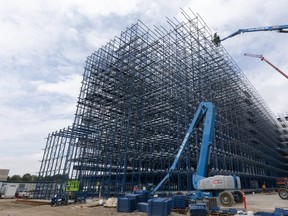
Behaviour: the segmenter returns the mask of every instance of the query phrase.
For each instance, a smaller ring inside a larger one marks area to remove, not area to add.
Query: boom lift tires
[[[242,191],[238,190],[237,190],[233,192],[233,195],[235,203],[243,203],[244,199],[243,200],[243,195]]]
[[[288,199],[288,189],[286,188],[281,188],[278,190],[278,194],[281,199]]]
[[[236,203],[243,203],[243,194],[240,190],[236,190],[234,191],[222,191],[219,195],[219,200],[222,205],[225,206],[229,207],[233,205],[234,201]]]
[[[234,201],[234,198],[231,192],[227,191],[224,191],[219,194],[219,199],[222,205],[225,206],[229,207],[233,205]]]

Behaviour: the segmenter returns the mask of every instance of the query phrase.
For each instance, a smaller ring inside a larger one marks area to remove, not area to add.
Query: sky
[[[37,175],[39,170],[48,134],[73,124],[86,58],[111,39],[118,35],[128,27],[140,20],[150,27],[164,25],[167,17],[181,19],[181,8],[185,10],[190,8],[194,13],[198,13],[210,28],[212,32],[216,32],[223,38],[241,28],[288,24],[287,9],[287,0],[195,0],[60,0],[0,0],[0,147],[0,169],[10,169],[9,175],[23,175],[27,173]],[[267,64],[259,59],[244,56],[244,53],[261,54],[288,75],[288,35],[275,32],[256,32],[254,33],[245,33],[223,41],[222,44],[276,116],[280,114],[288,113],[288,80]]]

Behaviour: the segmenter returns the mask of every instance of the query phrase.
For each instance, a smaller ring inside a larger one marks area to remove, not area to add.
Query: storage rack
[[[54,194],[65,190],[65,182],[69,179],[80,180],[80,191],[91,197],[102,196],[119,196],[131,191],[135,185],[157,185],[166,174],[177,152],[196,109],[201,101],[210,101],[215,104],[217,111],[215,140],[211,155],[210,175],[223,174],[235,174],[240,176],[243,188],[257,188],[264,182],[269,186],[274,186],[274,177],[287,175],[287,159],[277,150],[281,145],[277,131],[278,123],[266,104],[221,44],[218,48],[211,41],[212,33],[198,14],[182,11],[183,20],[166,18],[170,28],[159,27],[149,28],[140,21],[130,27],[87,58],[74,122],[71,127],[49,134],[44,152],[35,193],[36,198],[49,198]],[[201,128],[196,130],[187,149],[170,181],[160,189],[164,191],[192,190],[192,176],[197,163],[201,142]]]

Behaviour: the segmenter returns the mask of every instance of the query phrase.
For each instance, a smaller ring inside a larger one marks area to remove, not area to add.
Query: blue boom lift
[[[280,33],[288,33],[288,25],[277,25],[273,26],[261,27],[252,28],[240,29],[233,33],[222,39],[217,35],[217,33],[214,34],[213,43],[217,46],[219,46],[221,42],[229,38],[233,37],[242,33],[252,32],[263,31],[276,31]]]
[[[210,156],[212,145],[214,140],[215,116],[215,108],[213,104],[209,102],[201,102],[188,129],[184,139],[180,147],[172,165],[169,169],[167,174],[162,180],[154,189],[151,194],[155,194],[158,191],[160,187],[168,181],[173,172],[176,168],[182,154],[189,142],[189,138],[190,138],[195,128],[199,127],[201,122],[203,122],[203,129],[202,142],[200,152],[199,160],[197,166],[197,172],[193,176],[193,186],[196,191],[192,192],[193,196],[190,198],[197,199],[201,199],[205,197],[212,197],[219,196],[220,201],[223,205],[227,206],[231,206],[234,202],[241,203],[243,202],[243,197],[242,192],[237,189],[241,188],[240,182],[240,178],[236,176],[227,176],[217,175],[212,177],[208,177],[209,166],[210,162]]]

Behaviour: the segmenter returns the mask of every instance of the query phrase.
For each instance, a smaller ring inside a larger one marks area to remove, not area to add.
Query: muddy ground
[[[139,212],[127,213],[118,213],[116,208],[109,208],[101,206],[96,206],[94,202],[95,201],[84,204],[73,204],[65,206],[51,207],[48,201],[45,203],[39,203],[35,201],[31,200],[26,200],[0,199],[0,216],[93,216],[105,216],[109,215],[113,216],[122,216],[126,215],[133,216],[145,216],[148,214]],[[276,207],[284,208],[288,208],[288,200],[284,200],[280,199],[276,193],[268,193],[264,194],[252,194],[246,195],[247,205],[247,210],[255,213],[258,211],[264,211],[273,212]],[[244,204],[236,204],[232,207],[240,210],[244,210]],[[172,212],[171,216],[177,216],[184,215],[175,212]]]

